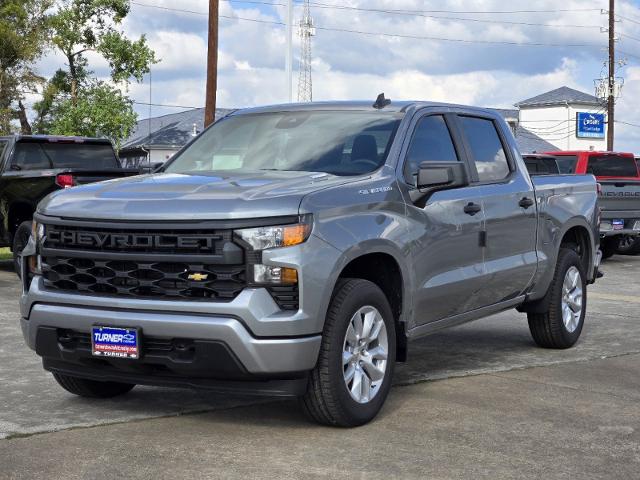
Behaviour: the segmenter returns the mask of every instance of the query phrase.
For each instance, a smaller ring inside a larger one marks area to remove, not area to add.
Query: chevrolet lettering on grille
[[[124,234],[92,232],[51,230],[47,232],[46,239],[47,246],[67,248],[72,247],[82,247],[106,249],[134,248],[181,249],[214,251],[216,241],[221,240],[219,235],[193,235],[185,236],[164,234],[160,235],[148,234]]]

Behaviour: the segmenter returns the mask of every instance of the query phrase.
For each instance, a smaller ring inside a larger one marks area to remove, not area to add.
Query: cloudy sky
[[[312,0],[312,14],[318,29],[313,41],[313,92],[315,100],[348,99],[373,99],[382,90],[391,99],[423,99],[508,108],[518,101],[564,85],[594,93],[594,79],[601,77],[606,56],[607,33],[600,30],[607,25],[607,16],[600,11],[608,7],[608,0],[510,0]],[[221,1],[218,106],[233,108],[286,101],[284,0]],[[123,27],[132,36],[145,34],[161,61],[152,70],[152,102],[165,105],[204,106],[208,0],[133,0],[131,13]],[[617,11],[622,18],[617,22],[619,58],[628,60],[618,73],[626,81],[618,102],[617,119],[637,126],[617,124],[617,149],[640,151],[640,111],[637,100],[640,95],[640,0],[616,0]],[[133,85],[130,94],[138,102],[149,102],[149,77],[143,84]],[[294,92],[297,84],[298,40],[294,35]],[[152,116],[180,111],[176,108],[152,107]],[[149,116],[149,106],[136,105],[141,119]],[[301,0],[295,0],[294,19],[301,17]],[[44,66],[55,64],[55,58],[44,59]]]

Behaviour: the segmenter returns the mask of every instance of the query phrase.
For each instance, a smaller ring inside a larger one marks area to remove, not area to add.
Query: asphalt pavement
[[[135,478],[269,478],[332,477],[338,475],[373,478],[519,478],[543,475],[548,478],[640,478],[640,325],[637,312],[640,307],[640,257],[614,257],[604,265],[605,277],[589,289],[588,315],[581,340],[572,350],[558,351],[538,349],[530,338],[525,315],[511,311],[433,335],[411,345],[409,362],[399,366],[391,396],[377,421],[353,430],[326,429],[307,422],[294,401],[222,396],[200,391],[139,387],[123,398],[96,401],[78,398],[64,392],[42,368],[38,357],[24,345],[19,330],[17,300],[20,287],[8,264],[0,265],[0,478]]]

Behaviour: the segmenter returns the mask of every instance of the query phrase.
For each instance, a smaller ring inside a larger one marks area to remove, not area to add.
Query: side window
[[[449,130],[442,115],[425,116],[420,119],[415,129],[406,157],[404,171],[405,178],[409,183],[413,183],[413,176],[417,175],[420,163],[429,161],[440,162],[455,162],[459,161]]]
[[[471,149],[471,153],[475,163],[480,182],[497,181],[505,178],[509,175],[510,170],[503,146],[493,121],[481,118],[461,116],[460,118],[463,131]]]

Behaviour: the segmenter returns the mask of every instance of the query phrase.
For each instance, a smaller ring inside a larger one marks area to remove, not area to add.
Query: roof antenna
[[[390,99],[386,99],[384,93],[380,93],[377,98],[375,102],[372,106],[376,109],[382,109],[392,103]]]

